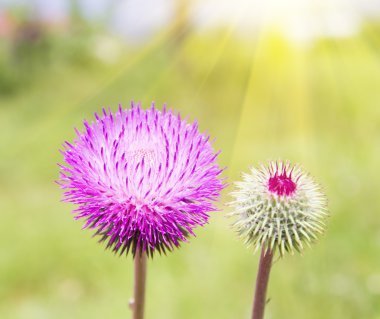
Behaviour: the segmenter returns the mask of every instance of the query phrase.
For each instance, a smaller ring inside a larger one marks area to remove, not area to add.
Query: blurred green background
[[[380,17],[363,15],[351,32],[324,32],[297,40],[286,32],[285,25],[270,22],[247,27],[236,14],[208,28],[198,27],[193,11],[198,2],[180,0],[173,5],[169,21],[144,33],[131,36],[108,27],[111,18],[88,19],[76,1],[64,1],[69,9],[55,19],[46,19],[36,14],[37,0],[32,7],[24,1],[16,1],[0,8],[0,319],[85,318],[129,318],[128,301],[132,293],[133,264],[131,257],[116,257],[93,239],[90,231],[81,231],[81,221],[74,221],[70,213],[72,206],[60,202],[62,192],[54,182],[58,177],[57,162],[63,161],[59,151],[64,140],[73,140],[75,127],[81,129],[83,118],[89,119],[105,105],[116,111],[119,102],[127,109],[131,100],[140,101],[147,108],[153,100],[160,107],[164,102],[192,121],[198,119],[201,129],[215,137],[215,149],[223,149],[219,159],[220,166],[228,166],[224,174],[230,184],[252,165],[274,159],[283,158],[302,163],[324,187],[329,199],[331,216],[326,234],[317,245],[300,255],[288,256],[276,262],[272,270],[266,318],[300,318],[321,319],[380,318],[380,201],[378,181],[380,176]],[[209,225],[196,231],[197,237],[166,257],[157,256],[148,266],[146,318],[164,319],[249,318],[258,258],[237,239],[226,216],[229,186],[219,205],[221,211],[213,213]],[[203,10],[212,18],[216,13],[215,1]],[[338,31],[343,17],[332,17],[330,22],[338,21]],[[305,19],[296,29],[301,31],[308,26]],[[144,9],[154,11],[158,9],[154,4]]]

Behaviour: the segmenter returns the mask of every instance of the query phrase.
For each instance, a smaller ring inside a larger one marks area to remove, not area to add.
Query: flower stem
[[[269,277],[272,263],[273,256],[273,252],[263,246],[261,253],[258,270],[256,282],[256,286],[253,307],[252,315],[252,319],[264,319],[264,314],[266,302],[266,294]]]
[[[137,249],[134,259],[135,276],[134,277],[134,298],[133,303],[131,306],[133,314],[132,319],[144,319],[144,309],[145,295],[146,275],[146,271],[147,257],[146,253]]]

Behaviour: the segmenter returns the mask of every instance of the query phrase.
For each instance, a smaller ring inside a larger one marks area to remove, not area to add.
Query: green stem
[[[252,319],[264,319],[264,314],[266,302],[266,294],[268,283],[272,262],[273,256],[273,252],[263,247],[261,253],[258,270],[256,282],[256,286],[253,307],[252,315]]]
[[[146,272],[147,256],[145,252],[142,252],[138,249],[136,252],[134,259],[134,268],[135,272],[134,281],[134,299],[131,305],[132,310],[133,314],[132,319],[144,319],[145,290],[146,282]]]

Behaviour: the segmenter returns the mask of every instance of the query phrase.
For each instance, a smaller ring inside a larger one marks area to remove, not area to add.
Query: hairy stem
[[[263,247],[261,253],[258,270],[256,282],[256,286],[253,307],[252,315],[252,319],[264,319],[264,314],[266,302],[266,294],[269,277],[272,263],[273,256],[273,252]]]
[[[145,290],[146,280],[146,271],[147,257],[146,253],[139,250],[137,250],[134,259],[134,268],[135,272],[134,281],[134,298],[131,307],[133,315],[132,318],[135,319],[143,319],[144,317]]]

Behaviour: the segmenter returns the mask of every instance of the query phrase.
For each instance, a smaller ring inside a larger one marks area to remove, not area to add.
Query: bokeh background
[[[219,160],[221,166],[228,166],[225,175],[231,183],[252,165],[272,159],[284,158],[301,163],[323,186],[328,196],[331,215],[328,231],[319,244],[299,255],[289,256],[275,263],[271,276],[266,318],[298,318],[321,319],[380,318],[380,198],[379,194],[380,130],[380,3],[376,0],[290,0],[286,1],[274,0],[71,0],[0,1],[0,319],[129,318],[128,300],[132,293],[132,258],[117,257],[98,244],[89,231],[81,231],[81,222],[72,220],[70,205],[60,202],[61,192],[54,182],[58,176],[57,162],[63,161],[59,151],[63,141],[74,139],[74,127],[81,128],[83,118],[89,119],[104,106],[116,110],[119,103],[128,108],[130,100],[141,101],[146,108],[154,101],[160,107],[164,102],[191,120],[198,119],[201,129],[215,137],[214,148],[222,150]],[[164,319],[249,318],[258,258],[237,239],[225,217],[229,188],[224,192],[219,212],[213,213],[209,226],[197,230],[197,237],[167,257],[158,257],[149,263],[146,318]]]

